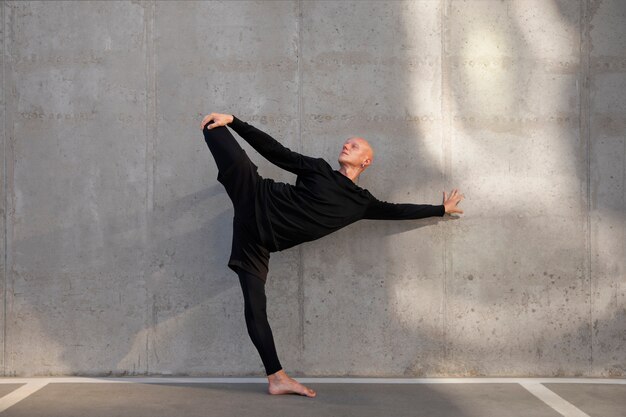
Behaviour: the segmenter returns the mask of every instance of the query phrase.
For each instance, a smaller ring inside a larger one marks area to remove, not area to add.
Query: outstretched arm
[[[283,145],[266,133],[232,115],[228,115],[213,113],[204,117],[201,125],[203,129],[206,124],[208,130],[218,126],[223,126],[227,125],[230,127],[245,140],[258,152],[269,161],[281,168],[296,174],[311,168],[317,165],[318,159],[306,156],[293,151]],[[208,124],[211,120],[215,122],[211,124]]]
[[[457,205],[464,196],[458,193],[458,189],[454,189],[448,198],[444,190],[443,204],[439,205],[400,203],[391,203],[373,198],[365,214],[364,219],[392,220],[413,219],[417,219],[435,216],[442,216],[447,213],[464,213],[461,209],[457,208]]]
[[[392,220],[417,219],[435,216],[442,216],[446,213],[444,205],[417,204],[405,203],[392,203],[375,199],[370,203],[363,219]]]

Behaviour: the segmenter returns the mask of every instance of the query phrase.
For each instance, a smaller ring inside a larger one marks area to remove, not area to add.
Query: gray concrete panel
[[[303,114],[303,143],[309,154],[321,155],[338,170],[337,159],[344,141],[351,136],[361,136],[369,141],[375,152],[374,162],[361,176],[359,184],[381,200],[441,205],[442,197],[440,135],[439,9],[434,2],[355,2],[302,2],[302,42],[304,60],[302,80]],[[364,220],[321,240],[303,245],[305,341],[305,360],[310,373],[321,375],[421,375],[435,373],[442,355],[440,311],[442,266],[441,259],[442,239],[434,218],[401,222]],[[373,22],[368,26],[357,22]]]
[[[446,309],[446,351],[444,372],[459,375],[545,375],[582,374],[589,371],[590,343],[588,278],[585,268],[585,187],[586,181],[585,150],[579,129],[578,65],[580,58],[580,35],[577,25],[579,7],[578,3],[526,2],[509,3],[485,1],[447,2],[444,24],[448,30],[444,45],[446,53],[443,64],[444,104],[450,126],[444,137],[449,159],[446,167],[449,182],[471,196],[466,202],[467,214],[461,221],[447,225],[451,237],[447,246]]]
[[[6,328],[6,369],[8,374],[102,373],[140,370],[145,362],[145,349],[129,353],[133,335],[145,324],[145,291],[143,283],[143,247],[145,243],[146,184],[145,127],[141,120],[145,111],[145,50],[142,44],[143,9],[134,4],[122,2],[10,2],[5,5],[5,26],[11,37],[7,43],[5,70],[7,92],[16,91],[10,98],[11,118],[7,130],[12,140],[6,159],[14,161],[7,171],[11,210],[8,220],[11,224],[10,247]]]
[[[152,20],[155,61],[154,75],[156,92],[154,162],[154,205],[149,252],[148,310],[152,318],[148,336],[151,372],[196,375],[209,374],[226,375],[251,374],[265,375],[260,359],[247,333],[243,312],[244,305],[238,278],[227,266],[232,240],[233,207],[224,189],[217,179],[217,166],[205,142],[199,126],[203,116],[212,112],[233,114],[270,134],[289,148],[299,151],[297,71],[297,11],[295,2],[155,2]],[[298,248],[272,255],[266,289],[268,301],[268,318],[272,327],[279,357],[289,369],[297,368],[300,351]],[[233,131],[232,132],[254,163],[258,165],[260,175],[294,183],[295,175],[281,170],[266,160]]]
[[[589,215],[591,224],[591,247],[590,254],[592,285],[592,311],[593,337],[592,342],[593,374],[604,376],[622,376],[626,374],[626,278],[626,103],[623,93],[626,89],[626,3],[619,1],[607,1],[600,3],[591,3],[589,7],[590,81],[589,87],[590,123],[590,154],[591,198]]]
[[[463,216],[401,221],[361,221],[320,240],[272,254],[267,285],[268,311],[280,359],[288,372],[311,375],[440,376],[503,375],[512,376],[625,375],[626,293],[625,109],[626,7],[622,1],[341,1],[287,1],[2,2],[3,79],[0,213],[5,214],[0,239],[0,285],[3,291],[1,318],[4,375],[111,374],[264,375],[260,359],[246,332],[239,279],[228,267],[233,211],[198,125],[209,112],[231,113],[269,133],[290,149],[325,159],[335,167],[342,142],[350,136],[365,136],[375,149],[375,159],[358,183],[384,201],[441,204],[443,191],[458,187],[465,195]],[[296,177],[265,160],[241,138],[237,138],[263,176],[294,183]]]
[[[7,253],[6,244],[6,225],[5,221],[7,217],[6,208],[6,178],[5,171],[6,165],[5,150],[7,142],[6,115],[6,101],[7,95],[4,75],[5,61],[5,43],[7,38],[5,35],[5,5],[4,2],[0,5],[0,16],[1,20],[0,27],[0,36],[2,48],[0,55],[0,60],[2,71],[2,92],[0,95],[0,124],[2,131],[2,139],[0,143],[0,211],[2,218],[0,229],[0,293],[6,294],[6,259],[4,255]],[[4,330],[5,316],[4,306],[6,304],[3,299],[1,303],[3,308],[0,308],[0,323],[3,324],[2,329]],[[0,344],[4,347],[4,331],[0,333]],[[0,359],[1,365],[4,373],[4,353]]]

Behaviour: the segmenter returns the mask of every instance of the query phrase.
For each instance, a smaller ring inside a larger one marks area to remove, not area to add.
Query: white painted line
[[[363,383],[386,384],[478,384],[482,383],[497,384],[567,383],[572,384],[615,384],[626,385],[626,379],[598,378],[473,378],[395,378],[365,377],[354,378],[342,377],[301,377],[289,375],[303,383]],[[157,376],[155,377],[34,377],[30,378],[10,377],[0,377],[0,384],[35,383],[162,383],[206,384],[211,383],[267,383],[267,377],[181,377]]]
[[[0,399],[0,413],[39,390],[49,383],[41,381],[39,382],[30,382],[23,386],[16,389],[10,393],[1,398]]]
[[[539,383],[521,383],[521,385],[531,393],[553,409],[565,417],[591,417],[555,393]]]
[[[626,379],[617,380],[613,379],[556,378],[329,378],[311,378],[291,376],[301,382],[314,383],[365,383],[388,384],[479,384],[484,383],[495,384],[501,384],[512,383],[517,384],[525,382],[552,383],[588,383],[611,384],[626,384]]]

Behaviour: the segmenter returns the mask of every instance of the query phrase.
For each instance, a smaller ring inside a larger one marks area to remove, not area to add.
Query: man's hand
[[[445,209],[445,213],[449,214],[456,213],[462,213],[464,212],[456,207],[459,202],[464,198],[464,195],[458,193],[458,189],[454,189],[448,198],[445,191],[443,193],[443,202]]]
[[[214,113],[205,116],[201,123],[201,131],[209,122],[213,121],[213,123],[208,125],[207,128],[209,130],[215,127],[224,126],[232,122],[234,118],[233,115]]]

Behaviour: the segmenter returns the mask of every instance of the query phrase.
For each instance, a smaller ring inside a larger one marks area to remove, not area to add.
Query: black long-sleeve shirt
[[[266,178],[263,182],[255,202],[257,221],[262,242],[266,244],[270,251],[282,251],[298,244],[322,237],[361,219],[399,220],[404,219],[417,219],[435,216],[442,216],[446,213],[444,205],[415,204],[407,203],[392,203],[376,199],[369,191],[358,186],[349,178],[333,168],[322,158],[315,158],[299,154],[282,145],[268,134],[234,116],[233,122],[227,124],[265,158],[279,167],[297,175],[296,186]]]

